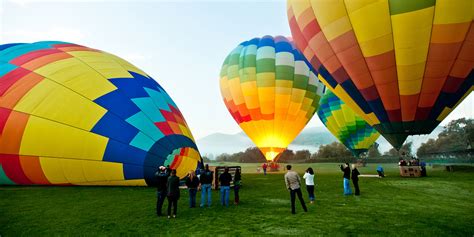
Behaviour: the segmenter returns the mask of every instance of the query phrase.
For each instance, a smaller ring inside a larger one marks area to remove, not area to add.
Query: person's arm
[[[288,177],[288,173],[284,176],[285,180],[285,184],[287,189],[290,189]]]

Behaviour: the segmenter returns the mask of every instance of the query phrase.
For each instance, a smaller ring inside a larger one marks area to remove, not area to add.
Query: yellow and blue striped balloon
[[[374,143],[380,135],[377,131],[368,124],[359,116],[346,104],[333,93],[331,91],[327,90],[321,100],[319,108],[317,112],[319,117],[322,122],[335,137],[342,143],[357,157],[362,153],[367,151]]]

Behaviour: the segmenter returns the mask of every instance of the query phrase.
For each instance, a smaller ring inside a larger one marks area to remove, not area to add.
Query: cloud
[[[21,30],[5,31],[2,35],[4,39],[10,42],[32,42],[46,40],[56,40],[74,42],[78,42],[82,41],[86,38],[85,34],[81,31],[77,29],[65,27],[52,27],[43,31],[29,30]]]

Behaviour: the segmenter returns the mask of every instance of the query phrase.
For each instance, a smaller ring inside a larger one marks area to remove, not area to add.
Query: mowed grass
[[[457,236],[472,236],[474,232],[474,173],[462,172],[447,172],[440,169],[428,169],[428,178],[399,178],[397,165],[384,165],[388,177],[383,179],[360,177],[361,197],[352,196],[346,197],[342,195],[342,175],[337,164],[296,164],[294,169],[302,175],[307,166],[312,166],[316,172],[316,203],[312,205],[308,204],[309,212],[305,214],[297,202],[297,215],[291,215],[290,211],[289,194],[284,185],[283,172],[266,175],[256,173],[257,164],[245,164],[243,168],[243,182],[240,205],[226,208],[219,205],[218,192],[214,190],[212,207],[189,209],[187,191],[182,190],[182,196],[179,202],[178,218],[169,220],[164,217],[155,217],[155,192],[153,188],[141,187],[34,187],[0,186],[0,236],[101,235],[131,234],[136,235],[243,235],[371,235],[382,236],[386,235]],[[375,174],[375,164],[359,169],[362,174]],[[308,202],[306,189],[303,188],[304,199]],[[201,196],[198,192],[198,203]]]

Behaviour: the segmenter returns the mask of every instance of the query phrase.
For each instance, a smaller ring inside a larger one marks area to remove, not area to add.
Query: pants
[[[266,175],[266,168],[263,169],[264,175]]]
[[[293,214],[295,214],[295,194],[298,195],[298,199],[299,199],[302,206],[305,212],[307,212],[307,208],[303,199],[301,190],[299,187],[298,189],[292,190],[290,190],[291,206],[292,215]]]
[[[211,190],[212,192],[211,184],[202,184],[201,187],[201,205],[199,206],[203,207],[205,204],[206,194],[207,196],[207,204],[210,208],[211,204],[211,199],[212,195]]]
[[[157,197],[156,210],[156,214],[159,216],[163,215],[162,214],[162,208],[164,201],[166,197],[166,191],[157,191]]]
[[[239,193],[240,187],[239,185],[235,185],[234,188],[234,201],[237,205],[238,204],[240,200],[239,199]]]
[[[379,176],[380,177],[384,177],[384,172],[381,171],[377,171],[377,172]]]
[[[227,206],[229,206],[229,200],[230,186],[221,186],[220,189],[220,194],[221,204]]]
[[[355,191],[355,195],[358,195],[356,196],[360,195],[359,185],[358,184],[358,180],[352,180],[354,187]]]
[[[310,201],[314,201],[315,200],[314,189],[314,185],[306,185],[307,191],[308,191],[309,199]]]
[[[173,215],[176,215],[177,213],[177,205],[178,199],[175,197],[168,197],[168,216],[172,215],[171,214],[171,210],[173,206]]]
[[[350,186],[350,184],[349,179],[345,178],[344,177],[343,183],[344,191],[344,195],[351,195],[352,193]]]
[[[191,188],[189,190],[188,188],[189,194],[189,204],[191,208],[196,207],[196,199],[197,189]]]

